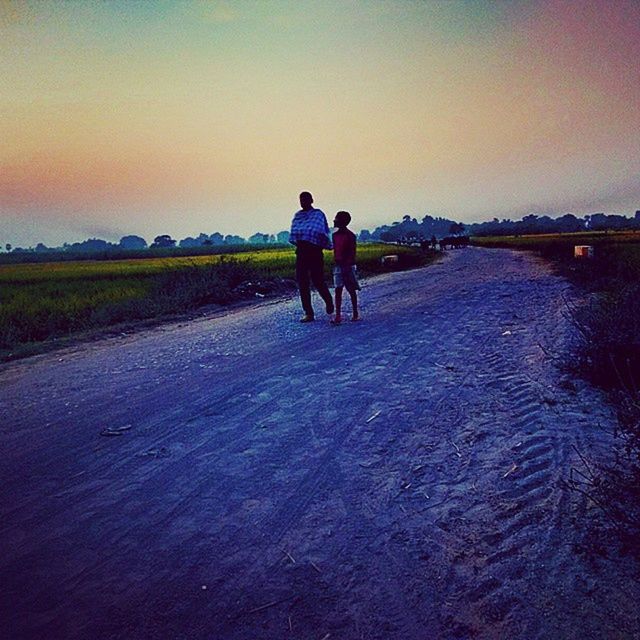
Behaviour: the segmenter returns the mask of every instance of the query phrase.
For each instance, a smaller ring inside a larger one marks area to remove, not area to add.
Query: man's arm
[[[297,245],[298,236],[298,232],[296,222],[297,212],[292,220],[289,238],[289,243],[295,246]]]

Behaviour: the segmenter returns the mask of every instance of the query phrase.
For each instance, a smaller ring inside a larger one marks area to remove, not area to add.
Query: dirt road
[[[533,257],[506,251],[471,249],[449,253],[441,263],[426,269],[382,276],[368,282],[362,293],[363,321],[332,328],[327,322],[298,325],[298,302],[293,299],[87,345],[6,366],[0,373],[1,432],[0,635],[7,638],[254,639],[627,638],[640,637],[636,586],[623,560],[592,557],[579,549],[587,508],[558,483],[575,461],[574,445],[595,452],[606,450],[606,429],[614,422],[597,391],[561,372],[540,346],[562,357],[572,330],[562,313],[562,296],[573,296],[570,286]]]

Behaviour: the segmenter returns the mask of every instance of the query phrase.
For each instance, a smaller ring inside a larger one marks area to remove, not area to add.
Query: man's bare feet
[[[335,318],[330,321],[332,325],[337,325],[341,324],[341,317],[340,315],[336,315]]]
[[[302,323],[304,323],[313,322],[315,318],[313,317],[315,316],[305,315],[300,319],[301,324]]]

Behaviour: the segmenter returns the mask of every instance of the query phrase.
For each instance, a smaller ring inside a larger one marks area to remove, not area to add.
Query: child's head
[[[349,224],[351,222],[351,218],[350,214],[346,211],[338,211],[334,219],[334,226],[338,228],[346,228]]]

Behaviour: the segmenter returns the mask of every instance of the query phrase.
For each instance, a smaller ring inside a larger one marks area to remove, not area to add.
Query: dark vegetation
[[[201,233],[196,237],[187,237],[177,241],[167,234],[157,235],[149,246],[144,238],[134,235],[124,236],[116,243],[94,238],[53,248],[39,242],[35,247],[23,248],[5,244],[7,254],[0,254],[0,263],[33,262],[92,259],[129,259],[165,256],[208,255],[246,251],[269,247],[288,246],[289,234],[286,230],[276,234],[256,233],[246,239],[237,235],[224,235],[218,232],[209,234]],[[602,231],[606,233],[618,231],[640,230],[640,211],[636,211],[634,217],[627,217],[623,215],[599,213],[578,217],[570,213],[554,218],[547,215],[528,214],[520,220],[499,219],[478,223],[464,224],[445,218],[426,215],[419,220],[411,215],[404,215],[401,220],[377,227],[372,232],[363,228],[358,235],[359,242],[390,242],[407,244],[452,236],[472,235],[476,237],[570,233]]]
[[[618,427],[615,434],[615,450],[611,462],[596,464],[583,457],[581,469],[573,469],[569,483],[572,489],[588,496],[602,511],[607,523],[616,530],[626,549],[640,555],[640,233],[603,233],[543,237],[499,238],[475,238],[473,243],[489,246],[534,250],[553,262],[562,273],[566,275],[585,292],[585,303],[568,307],[579,337],[574,365],[576,371],[606,391],[618,411]],[[575,244],[589,244],[594,246],[594,258],[573,258]]]
[[[618,214],[597,213],[578,217],[570,213],[554,218],[547,215],[540,216],[533,213],[525,216],[520,220],[505,219],[501,220],[495,218],[490,221],[470,225],[470,233],[478,237],[502,235],[500,236],[574,233],[583,232],[607,232],[640,229],[640,211],[636,211],[634,218]]]
[[[259,251],[230,254],[112,261],[51,262],[44,264],[21,264],[0,266],[0,357],[4,359],[26,355],[38,350],[44,341],[67,337],[75,333],[183,313],[211,304],[225,305],[244,300],[253,300],[294,291],[294,253],[292,248],[268,249]],[[388,246],[371,244],[358,248],[358,262],[360,273],[365,276],[390,269],[381,265],[380,257],[390,252]],[[436,258],[435,252],[395,246],[392,253],[399,255],[399,262],[393,265],[393,269],[408,269],[428,264]],[[326,270],[328,279],[333,260],[327,255]]]
[[[401,240],[410,240],[430,239],[433,235],[438,239],[448,236],[456,236],[466,233],[475,237],[550,234],[602,231],[606,233],[625,230],[640,230],[640,211],[636,211],[634,218],[622,215],[599,213],[578,217],[570,213],[555,218],[545,215],[528,214],[520,220],[502,219],[495,218],[488,222],[464,224],[449,219],[427,215],[420,220],[408,215],[403,216],[402,220],[378,227],[372,232],[365,230],[360,232],[360,241],[377,240],[388,242],[397,242]]]

